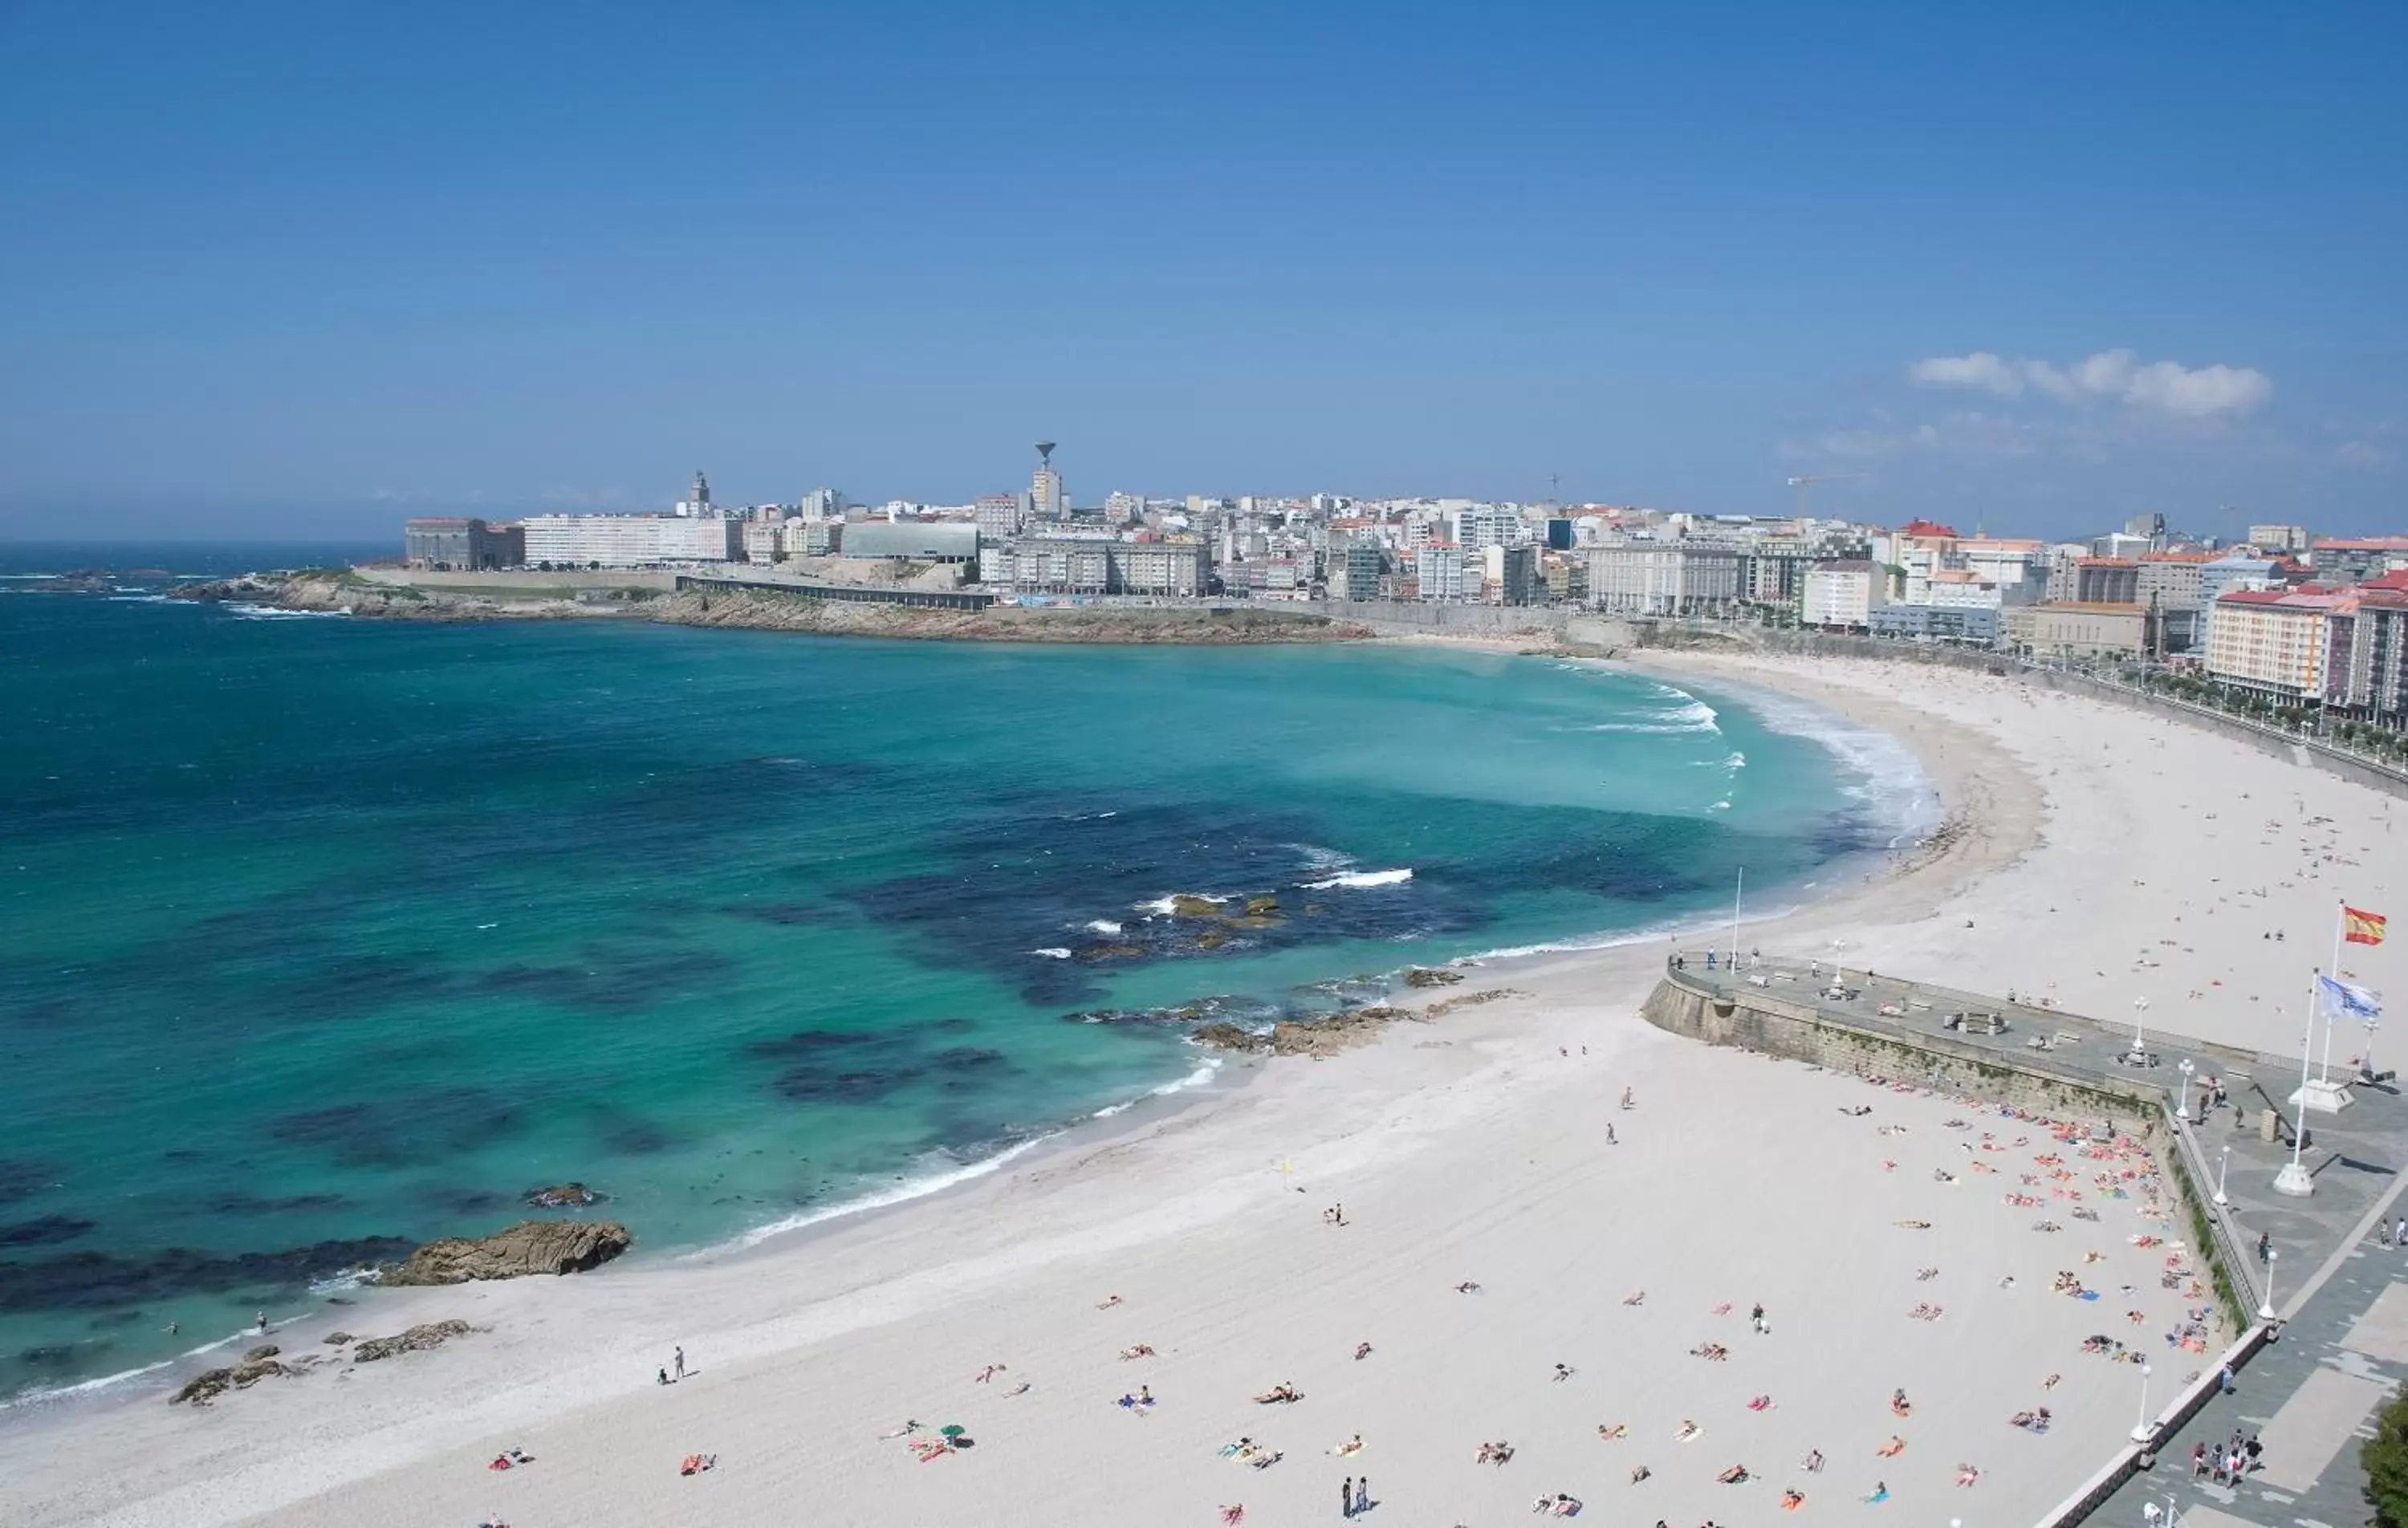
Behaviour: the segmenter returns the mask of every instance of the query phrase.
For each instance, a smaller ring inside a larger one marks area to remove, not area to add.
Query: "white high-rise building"
[[[526,540],[526,566],[628,568],[690,562],[726,562],[742,555],[745,521],[716,517],[645,515],[559,515],[526,517],[523,523]]]
[[[712,503],[710,486],[703,471],[696,469],[688,499],[676,503],[674,512],[678,517],[692,518],[706,518],[715,516],[717,511]]]

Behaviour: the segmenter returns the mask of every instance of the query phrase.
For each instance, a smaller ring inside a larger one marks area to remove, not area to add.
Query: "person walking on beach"
[[[687,1365],[682,1349],[680,1345],[674,1349],[673,1361],[676,1378],[681,1381],[686,1376]]]
[[[1766,1319],[1764,1307],[1759,1302],[1753,1306],[1751,1316],[1751,1322],[1754,1329],[1760,1335],[1769,1335],[1769,1324]]]
[[[1341,1481],[1341,1517],[1351,1519],[1354,1515],[1354,1478],[1349,1477]]]
[[[1618,1141],[1613,1125],[1609,1122],[1606,1128],[1606,1136],[1609,1146],[1618,1145]]]
[[[268,1320],[265,1313],[262,1310],[256,1314],[254,1325],[257,1331],[264,1334],[268,1330]]]
[[[1356,1481],[1353,1510],[1357,1514],[1368,1511],[1371,1505],[1369,1490],[1368,1477],[1363,1477]]]

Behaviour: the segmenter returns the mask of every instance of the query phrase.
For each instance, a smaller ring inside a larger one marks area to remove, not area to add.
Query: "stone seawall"
[[[1836,1020],[1814,1006],[1752,990],[1743,996],[1723,993],[1668,971],[1642,1006],[1641,1015],[1656,1027],[1691,1039],[1820,1064],[1829,1070],[1930,1086],[2150,1138],[2161,1129],[2160,1093],[2155,1087],[2120,1092],[2099,1079],[1931,1035],[1905,1039]]]

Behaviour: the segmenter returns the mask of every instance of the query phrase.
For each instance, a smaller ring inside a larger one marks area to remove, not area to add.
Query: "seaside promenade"
[[[2099,1438],[2100,1470],[2044,1520],[2042,1528],[2098,1520],[2138,1527],[2151,1504],[2202,1527],[2355,1524],[2366,1515],[2357,1448],[2375,1410],[2408,1377],[2408,1251],[2378,1240],[2382,1227],[2407,1212],[2408,1106],[2394,1081],[2344,1078],[2352,1102],[2337,1113],[2308,1110],[2304,1143],[2293,1140],[2291,1096],[2301,1081],[2301,1058],[2245,1051],[2135,1024],[2112,1024],[2057,1008],[1809,960],[1693,949],[1672,954],[1646,1011],[1651,1023],[1694,1037],[2056,1114],[2106,1135],[2128,1133],[2149,1140],[2175,1183],[2237,1338],[2185,1388],[2165,1375],[2137,1385],[2132,1435]],[[2262,1440],[2262,1467],[2238,1486],[2219,1485],[2190,1468],[2195,1444],[2213,1450],[2238,1432]],[[2295,1151],[2314,1191],[2300,1196],[2274,1188]],[[2226,1101],[2210,1107],[2209,1078],[2221,1080]]]

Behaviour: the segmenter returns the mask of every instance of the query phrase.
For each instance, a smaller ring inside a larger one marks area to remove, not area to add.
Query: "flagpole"
[[[2342,980],[2341,961],[2345,923],[2344,913],[2346,903],[2337,897],[2332,962],[2329,969],[2334,980]],[[2329,1053],[2334,1024],[2337,1021],[2336,1016],[2328,1012],[2324,1062],[2320,1071],[2320,1080],[2329,1083]]]
[[[2272,1185],[2276,1192],[2294,1196],[2307,1196],[2314,1192],[2313,1178],[2302,1168],[2300,1158],[2304,1136],[2304,1117],[2314,1031],[2313,1020],[2318,991],[2312,978],[2310,1021],[2303,1034],[2301,1081],[2295,1107],[2294,1147],[2291,1162],[2278,1172]]]
[[[1742,897],[1743,893],[1744,870],[1743,865],[1738,868],[1735,886],[1729,964],[1735,971],[1738,965],[1738,951]]]

